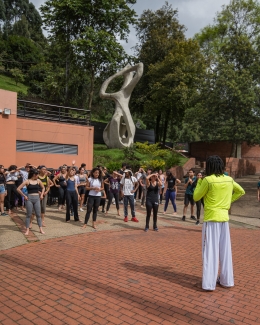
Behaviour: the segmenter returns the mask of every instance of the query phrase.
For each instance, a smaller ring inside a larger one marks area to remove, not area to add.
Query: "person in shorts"
[[[190,203],[191,211],[191,217],[189,217],[193,220],[196,220],[196,218],[194,215],[194,207],[195,203],[193,197],[193,193],[195,188],[196,182],[196,176],[194,176],[194,172],[191,168],[188,173],[188,177],[185,180],[185,188],[186,188],[184,200],[184,204],[183,215],[182,220],[185,221],[186,219],[186,217],[187,209]]]

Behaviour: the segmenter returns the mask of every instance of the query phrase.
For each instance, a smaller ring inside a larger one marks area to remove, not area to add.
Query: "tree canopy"
[[[228,6],[224,6],[222,11],[218,14],[215,20],[214,25],[205,27],[196,37],[201,46],[203,53],[208,61],[208,69],[201,90],[201,94],[199,103],[191,109],[187,110],[185,114],[183,134],[189,139],[189,132],[184,131],[191,127],[197,130],[196,138],[202,140],[226,140],[231,141],[234,145],[234,155],[236,150],[236,146],[245,141],[251,144],[260,143],[259,126],[260,111],[259,102],[260,42],[259,26],[260,14],[260,5],[257,1],[251,0],[232,0]]]

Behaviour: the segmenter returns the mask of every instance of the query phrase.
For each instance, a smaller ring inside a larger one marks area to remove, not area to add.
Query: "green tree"
[[[10,72],[16,83],[17,86],[18,82],[23,82],[24,80],[24,76],[23,72],[20,69],[16,68],[12,68],[14,69],[10,69]]]
[[[40,62],[43,58],[42,50],[31,40],[25,37],[12,35],[8,37],[8,39],[2,44],[3,48],[1,48],[1,42],[0,45],[0,52],[2,50],[6,51],[6,54],[4,62],[5,67],[8,71],[13,68],[17,68],[22,69],[23,73],[27,73],[27,72],[31,66]]]
[[[109,65],[121,62],[125,56],[117,38],[126,39],[129,32],[129,25],[135,22],[135,12],[129,6],[129,4],[134,4],[137,0],[116,0],[112,1],[102,0],[85,1],[81,0],[70,2],[66,0],[47,0],[41,9],[43,20],[50,36],[50,40],[55,41],[59,45],[62,50],[63,65],[65,80],[65,94],[66,101],[68,100],[69,86],[69,81],[75,65],[89,75],[90,85],[88,93],[88,109],[92,106],[94,84],[95,80],[101,72],[99,67],[104,68]]]
[[[13,25],[16,25],[20,20],[20,26],[22,23],[23,29],[25,24],[24,20],[26,20],[26,24],[28,24],[28,28],[29,34],[31,39],[37,42],[44,42],[44,38],[41,27],[42,27],[42,21],[41,17],[39,13],[33,4],[27,0],[0,0],[0,24],[2,20],[2,22],[5,35],[7,38],[11,34],[13,34]],[[21,26],[17,29],[20,30]]]
[[[155,128],[156,142],[160,141],[163,137],[163,130],[164,124],[163,117],[164,111],[169,109],[169,104],[164,102],[159,105],[154,105],[152,115],[149,111],[148,104],[153,102],[151,96],[152,92],[148,85],[153,85],[157,82],[154,79],[154,73],[148,73],[151,65],[159,64],[164,61],[166,57],[175,46],[177,41],[182,41],[185,39],[184,35],[185,27],[179,23],[177,10],[175,10],[167,3],[160,9],[155,11],[149,10],[145,10],[142,14],[137,23],[136,29],[139,42],[135,48],[137,60],[144,63],[144,73],[133,94],[132,98],[133,106],[138,117],[141,115],[148,128]]]
[[[183,117],[186,109],[194,104],[198,97],[198,88],[205,73],[205,61],[197,42],[193,40],[182,40],[180,41],[176,41],[172,44],[172,48],[166,56],[164,60],[153,65],[149,65],[148,76],[150,77],[150,81],[148,85],[149,92],[148,94],[150,99],[145,102],[145,110],[152,116],[156,116],[159,109],[161,118],[163,125],[162,143],[165,144],[169,126],[175,126],[175,130],[171,127],[171,135],[174,140],[178,135],[178,128],[181,128]]]
[[[26,38],[30,38],[29,25],[27,20],[25,16],[23,15],[22,15],[21,19],[18,21],[13,25],[12,34],[14,35],[21,36]]]
[[[224,6],[222,11],[217,16],[213,26],[208,26],[201,31],[196,37],[208,62],[208,68],[202,88],[200,90],[201,96],[200,103],[189,109],[186,113],[184,124],[183,133],[184,137],[195,137],[190,131],[186,132],[188,129],[197,130],[197,137],[202,140],[230,140],[233,144],[233,154],[239,156],[242,141],[246,141],[251,144],[260,143],[259,127],[260,109],[259,105],[260,47],[260,4],[254,0],[232,0],[228,6]]]

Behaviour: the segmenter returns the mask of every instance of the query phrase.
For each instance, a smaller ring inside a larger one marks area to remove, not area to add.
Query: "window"
[[[25,152],[36,152],[41,153],[39,152],[46,153],[58,154],[77,155],[78,153],[78,147],[77,145],[59,144],[49,143],[37,142],[21,141],[17,140],[16,143],[16,151]]]

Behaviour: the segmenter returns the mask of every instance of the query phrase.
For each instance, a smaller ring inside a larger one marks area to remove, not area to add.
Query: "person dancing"
[[[174,211],[173,215],[176,215],[177,213],[177,209],[175,201],[176,197],[176,185],[182,182],[179,179],[175,178],[173,174],[169,171],[167,171],[166,175],[167,175],[165,183],[165,203],[164,210],[163,214],[165,214],[167,210],[168,206],[169,200],[171,200],[173,207]]]
[[[146,181],[147,192],[146,199],[146,211],[147,213],[146,218],[146,222],[145,231],[146,233],[149,229],[149,225],[151,213],[152,209],[153,211],[153,227],[154,231],[158,231],[157,222],[157,216],[159,205],[159,193],[162,183],[159,177],[158,173],[154,173],[147,176]]]
[[[78,185],[77,183],[75,173],[76,175],[76,171],[74,167],[71,167],[67,173],[65,180],[67,185],[66,194],[66,222],[70,222],[71,210],[73,207],[73,211],[74,221],[81,221],[79,220],[78,209],[78,201],[80,198],[78,190]]]
[[[108,201],[106,209],[106,214],[108,213],[113,197],[115,200],[115,202],[118,216],[120,216],[119,209],[119,200],[120,182],[122,176],[121,174],[116,172],[117,171],[113,171],[112,176],[111,176],[104,181],[105,184],[109,184],[110,186],[108,194],[109,194],[108,199]]]
[[[97,167],[91,170],[90,176],[87,181],[86,189],[89,190],[89,193],[87,205],[87,211],[85,216],[85,220],[84,224],[82,228],[86,228],[86,226],[89,220],[91,212],[93,211],[93,220],[92,225],[95,230],[96,226],[97,212],[100,205],[101,197],[101,193],[104,189],[104,184],[102,178],[102,171]]]
[[[54,185],[58,188],[59,193],[58,204],[58,210],[64,209],[65,203],[67,186],[66,179],[65,180],[67,173],[67,168],[64,164],[61,168],[60,172],[54,177],[53,181]],[[58,180],[58,185],[57,183]]]
[[[44,192],[44,186],[40,180],[38,178],[38,174],[39,174],[38,170],[34,169],[30,169],[28,176],[28,179],[21,184],[17,189],[18,193],[25,198],[26,210],[26,230],[25,235],[29,235],[29,231],[30,221],[33,209],[34,209],[37,219],[37,221],[39,228],[41,234],[45,234],[45,233],[42,228],[41,209],[40,200],[44,199],[43,198]],[[24,194],[25,193],[21,190],[26,186],[28,195]],[[41,193],[39,196],[39,189]]]
[[[4,166],[2,165],[0,165],[0,202],[1,216],[7,216],[9,215],[5,213],[4,208],[4,203],[5,197],[7,194],[7,192],[5,186],[6,180],[5,182]]]
[[[80,197],[80,211],[83,212],[83,203],[85,198],[86,188],[86,184],[87,174],[85,174],[85,169],[84,167],[80,167],[79,171],[78,180],[79,178],[78,190]]]
[[[244,189],[230,177],[224,175],[224,164],[221,158],[215,155],[208,158],[206,162],[206,176],[203,180],[199,179],[193,195],[195,201],[198,201],[204,197],[204,221],[202,229],[202,250],[203,266],[202,289],[209,291],[213,291],[216,287],[216,283],[229,288],[234,286],[234,282],[232,258],[231,244],[229,226],[229,216],[228,212],[231,204],[245,194]],[[220,275],[218,279],[219,260],[220,262]]]

